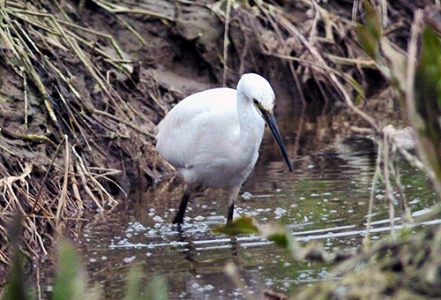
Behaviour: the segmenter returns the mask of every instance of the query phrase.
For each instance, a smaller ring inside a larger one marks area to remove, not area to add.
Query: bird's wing
[[[228,118],[236,112],[236,90],[227,88],[219,88],[205,91],[189,96],[176,105],[159,124],[156,131],[157,145],[157,149],[161,156],[170,163],[177,168],[191,168],[195,162],[206,149],[208,140],[219,139],[220,137],[211,135],[211,131],[217,131],[215,127],[220,126],[225,126],[225,118]]]

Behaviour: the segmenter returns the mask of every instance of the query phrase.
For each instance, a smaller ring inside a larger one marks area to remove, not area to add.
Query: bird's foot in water
[[[182,226],[184,222],[183,220],[183,216],[176,215],[172,222],[173,225],[178,226]]]

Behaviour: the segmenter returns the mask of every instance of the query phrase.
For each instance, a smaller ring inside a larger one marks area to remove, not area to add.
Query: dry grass
[[[368,8],[363,1],[354,1],[351,12],[333,3],[304,0],[295,3],[285,4],[281,7],[267,2],[254,2],[252,19],[246,12],[249,6],[235,6],[236,12],[229,12],[230,0],[226,5],[225,12],[217,5],[214,10],[225,20],[225,30],[234,30],[234,21],[238,23],[241,31],[248,35],[248,40],[256,39],[260,54],[278,59],[289,66],[292,78],[295,83],[303,104],[307,102],[307,94],[313,94],[323,99],[325,112],[326,106],[336,101],[344,101],[347,108],[359,117],[358,126],[351,126],[352,133],[368,135],[375,139],[379,146],[376,170],[372,185],[373,192],[380,183],[384,186],[390,210],[391,236],[395,236],[394,222],[396,204],[400,202],[401,223],[414,222],[405,200],[404,189],[400,180],[400,171],[397,163],[400,156],[426,172],[437,186],[437,181],[429,167],[425,166],[418,157],[410,153],[406,147],[397,143],[396,136],[401,134],[383,120],[375,117],[375,111],[369,109],[365,103],[378,98],[387,106],[396,110],[401,102],[403,108],[410,109],[402,102],[411,97],[414,75],[412,71],[416,63],[417,35],[411,35],[411,31],[421,32],[422,9],[425,9],[425,20],[437,29],[441,25],[435,20],[440,11],[439,3],[428,4],[423,1],[410,2],[404,1],[365,1],[372,3],[379,25],[382,29],[380,34],[382,55],[377,53],[378,59],[365,51],[358,39],[360,25],[371,22]],[[372,192],[368,217],[367,233],[364,243],[369,246],[370,219],[373,213],[374,201]],[[224,61],[224,81],[228,72],[234,68]],[[224,40],[224,60],[228,57],[226,49],[231,41]],[[369,78],[372,70],[378,71],[376,78]],[[243,18],[229,19],[228,14],[237,15]],[[318,91],[313,93],[308,82],[312,80],[313,84],[312,89]],[[303,128],[300,122],[298,136],[302,134]],[[249,53],[253,52],[245,46],[242,51]],[[420,19],[414,22],[414,11]],[[247,61],[241,61],[240,66],[246,65]],[[409,120],[414,114],[409,110]],[[402,134],[411,139],[404,130]],[[295,15],[294,11],[304,11]],[[245,58],[249,54],[244,54],[240,57]],[[400,195],[397,200],[394,194]]]
[[[114,195],[123,195],[127,192],[118,185],[124,175],[121,165],[126,163],[138,177],[153,177],[154,168],[147,169],[157,164],[152,143],[153,136],[150,132],[154,125],[149,121],[140,126],[140,121],[144,118],[125,101],[115,89],[112,74],[119,73],[125,76],[126,84],[134,84],[131,79],[134,67],[133,62],[125,58],[116,41],[110,36],[76,24],[56,1],[8,1],[2,2],[0,32],[2,42],[1,57],[8,76],[4,76],[4,81],[9,84],[21,85],[22,90],[13,95],[3,91],[2,98],[3,103],[0,130],[0,168],[1,212],[0,233],[3,246],[6,239],[5,227],[10,218],[17,214],[25,216],[24,235],[28,251],[36,256],[40,253],[46,254],[53,232],[62,232],[75,227],[75,222],[80,220],[86,208],[102,211],[112,208],[117,202]],[[0,261],[8,263],[7,246],[0,249]],[[146,161],[134,166],[135,159],[142,156]],[[17,82],[16,78],[21,78],[22,82]]]

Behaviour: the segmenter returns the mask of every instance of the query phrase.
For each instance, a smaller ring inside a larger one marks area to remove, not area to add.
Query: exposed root
[[[35,2],[19,1],[2,1],[0,31],[2,42],[0,54],[2,67],[9,72],[1,79],[9,85],[18,88],[15,94],[2,91],[2,104],[0,108],[0,240],[6,241],[6,225],[14,215],[24,216],[24,236],[28,251],[35,256],[39,253],[46,254],[53,232],[63,232],[75,230],[75,222],[80,220],[87,209],[102,211],[113,208],[119,199],[123,199],[130,190],[123,190],[119,183],[123,177],[136,175],[140,181],[151,182],[157,177],[151,166],[167,169],[167,165],[158,160],[151,145],[154,137],[151,131],[155,125],[151,122],[143,126],[141,121],[147,118],[121,98],[114,84],[132,84],[134,94],[143,92],[143,87],[130,79],[134,70],[133,62],[128,59],[112,36],[74,23],[72,12],[59,5],[44,0]],[[0,262],[8,263],[8,247],[3,247],[0,251]],[[147,11],[121,11],[120,7],[113,7],[113,13],[137,13],[148,14]],[[162,109],[157,105],[149,108],[153,117]],[[97,1],[98,5],[110,9],[109,3]],[[122,79],[115,79],[114,73],[122,74]],[[144,161],[132,159],[144,155]],[[163,102],[155,98],[156,103]]]

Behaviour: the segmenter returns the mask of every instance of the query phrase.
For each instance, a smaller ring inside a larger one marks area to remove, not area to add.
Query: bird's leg
[[[227,217],[227,222],[232,222],[233,217],[234,213],[234,202],[230,204],[229,204],[228,208]]]
[[[186,209],[188,203],[189,197],[190,199],[191,189],[188,187],[186,187],[182,198],[179,206],[179,209],[173,221],[173,224],[183,224],[183,220]]]
[[[229,200],[228,204],[227,223],[228,223],[232,222],[234,213],[234,207],[235,203],[234,203],[237,198],[240,188],[240,186],[238,186],[231,188],[229,191],[228,200]]]
[[[236,236],[232,236],[230,241],[231,247],[231,252],[232,256],[238,256],[238,245]]]

